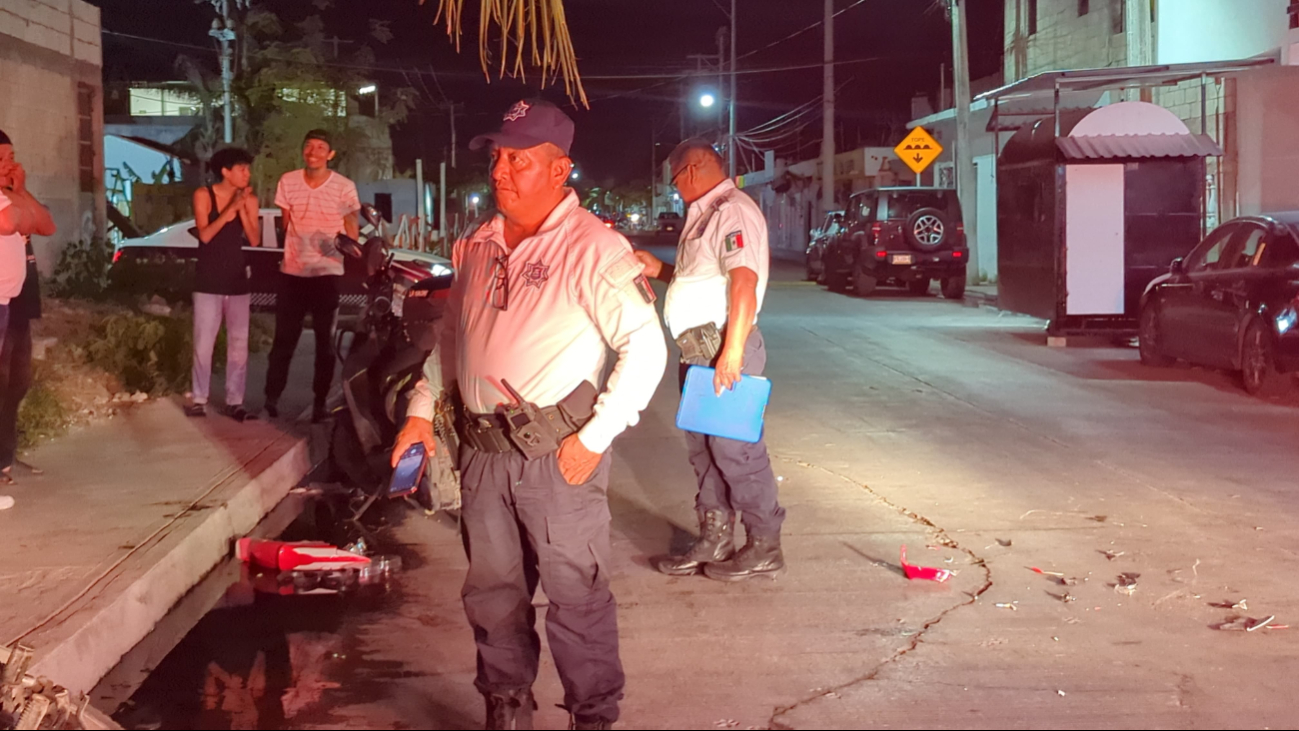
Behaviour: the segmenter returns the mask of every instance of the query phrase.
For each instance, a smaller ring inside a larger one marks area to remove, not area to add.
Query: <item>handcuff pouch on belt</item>
[[[466,413],[462,431],[465,441],[479,451],[496,453],[521,452],[528,461],[556,452],[564,439],[582,428],[592,417],[597,393],[594,385],[585,381],[555,406],[541,407],[526,401],[507,383],[501,380],[514,402],[499,406],[495,414],[478,414]]]
[[[722,348],[722,335],[715,323],[709,322],[702,325],[686,330],[675,340],[681,351],[681,362],[693,365],[710,365]]]

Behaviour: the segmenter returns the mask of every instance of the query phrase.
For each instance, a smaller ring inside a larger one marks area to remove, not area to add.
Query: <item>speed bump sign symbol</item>
[[[918,126],[911,130],[907,137],[893,149],[895,153],[917,176],[921,173],[940,156],[944,148],[922,127]]]

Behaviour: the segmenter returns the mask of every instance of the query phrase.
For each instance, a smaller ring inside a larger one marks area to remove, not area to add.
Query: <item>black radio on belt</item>
[[[708,322],[703,325],[692,328],[682,333],[675,341],[681,350],[681,362],[693,365],[710,365],[722,348],[722,334],[714,323]]]
[[[501,383],[515,403],[499,405],[497,411],[505,420],[508,438],[521,453],[529,460],[548,455],[558,450],[560,443],[559,433],[537,405],[528,402],[505,380],[501,378]]]

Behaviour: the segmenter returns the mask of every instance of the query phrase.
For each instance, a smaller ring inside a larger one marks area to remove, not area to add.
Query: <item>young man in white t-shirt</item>
[[[18,406],[30,382],[30,364],[31,342],[25,314],[12,336],[20,342],[5,343],[10,321],[10,301],[23,293],[28,268],[27,239],[30,235],[52,236],[57,230],[47,209],[34,198],[26,187],[26,170],[15,159],[12,141],[0,130],[0,436],[0,462],[0,484],[12,484],[11,468],[14,460],[13,448],[8,444],[16,439],[16,423]],[[13,505],[12,497],[0,494],[0,511]]]
[[[276,300],[276,333],[270,354],[265,392],[265,409],[272,418],[278,417],[278,401],[287,383],[289,367],[301,333],[306,314],[311,313],[315,338],[315,356],[313,421],[320,421],[327,417],[325,402],[334,375],[333,330],[339,302],[338,282],[344,271],[342,254],[336,247],[336,236],[342,232],[354,239],[359,238],[358,213],[361,204],[353,181],[329,169],[328,164],[336,155],[327,132],[313,129],[304,139],[303,154],[305,168],[287,173],[279,180],[274,203],[282,209],[285,238],[281,281]]]

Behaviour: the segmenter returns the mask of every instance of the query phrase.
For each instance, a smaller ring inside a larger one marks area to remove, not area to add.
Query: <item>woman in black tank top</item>
[[[224,320],[227,336],[226,406],[222,412],[240,422],[253,417],[242,407],[246,375],[250,298],[249,272],[243,247],[260,245],[261,222],[257,197],[249,185],[253,157],[241,148],[226,148],[214,154],[208,166],[221,181],[195,192],[193,201],[199,242],[194,295],[194,357],[192,373],[192,404],[184,409],[189,416],[205,416],[210,384],[212,350]]]

